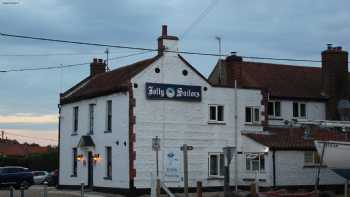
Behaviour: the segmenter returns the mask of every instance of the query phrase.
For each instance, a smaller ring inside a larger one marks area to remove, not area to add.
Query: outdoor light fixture
[[[83,159],[83,155],[81,154],[79,156],[78,154],[76,158],[78,161],[82,161]]]
[[[95,154],[93,155],[93,159],[96,163],[96,161],[100,160],[100,155],[99,154]]]

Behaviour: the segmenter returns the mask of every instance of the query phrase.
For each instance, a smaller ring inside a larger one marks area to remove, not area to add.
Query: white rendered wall
[[[275,118],[269,118],[269,125],[285,125],[284,122],[285,120],[289,120],[289,121],[294,118],[293,115],[293,102],[301,102],[306,104],[306,119],[311,120],[325,120],[325,115],[326,111],[324,102],[306,101],[302,101],[282,100],[275,100],[281,102],[281,117]]]
[[[196,181],[203,181],[203,186],[222,186],[224,179],[210,179],[208,176],[208,152],[222,152],[222,147],[230,145],[234,145],[234,90],[231,88],[222,88],[212,87],[203,79],[180,60],[177,55],[171,54],[165,54],[165,55],[132,79],[132,83],[137,83],[138,87],[133,89],[136,105],[134,112],[136,116],[136,123],[135,128],[136,140],[135,144],[136,158],[135,165],[136,171],[135,186],[138,188],[149,188],[150,184],[150,172],[155,173],[156,166],[155,155],[151,147],[151,139],[156,136],[161,137],[160,168],[160,175],[163,176],[164,166],[165,149],[175,149],[179,150],[181,145],[185,143],[194,147],[194,150],[189,152],[189,184],[192,188],[196,186]],[[167,100],[148,100],[145,96],[145,82],[162,83],[202,86],[202,102],[190,102]],[[239,121],[238,131],[245,129],[254,129],[261,132],[261,127],[257,126],[250,126],[246,127],[242,121],[244,118],[244,109],[246,105],[253,106],[259,106],[261,102],[261,96],[260,91],[239,89],[238,92],[239,107],[238,111],[239,117]],[[217,104],[224,105],[225,110],[224,119],[226,124],[208,124],[208,104]],[[166,183],[170,187],[183,187],[183,179],[179,182]],[[185,77],[181,72],[185,69],[189,72]],[[155,67],[160,68],[160,74],[154,71]],[[182,163],[182,154],[180,154],[181,164],[181,172],[183,168]],[[233,180],[233,171],[231,171],[231,180]],[[208,90],[204,91],[205,86]]]
[[[316,172],[317,168],[304,167],[304,151],[276,151],[275,157],[276,157],[276,186],[299,185],[314,185],[315,183]],[[320,185],[344,184],[344,179],[336,174],[330,170],[326,168],[322,168],[320,175]]]
[[[82,135],[86,135],[88,133],[89,119],[88,114],[89,108],[89,104],[95,104],[95,119],[94,134],[91,136],[96,146],[96,147],[90,150],[95,154],[100,154],[100,159],[94,166],[94,186],[99,187],[106,187],[129,188],[129,160],[128,135],[129,113],[128,115],[129,106],[128,95],[125,93],[119,93],[92,99],[84,100],[79,102],[63,105],[61,109],[61,121],[60,144],[60,176],[59,185],[78,185],[83,182],[87,185],[87,175],[88,171],[87,158],[87,150],[78,149],[78,154],[83,154],[86,161],[86,165],[82,162],[78,162],[78,166],[77,177],[71,177],[72,173],[72,148],[76,147]],[[112,180],[105,180],[106,172],[106,156],[105,147],[110,145],[112,148]],[[107,100],[112,100],[112,133],[105,133],[106,129],[106,104]],[[73,128],[73,107],[79,106],[79,118],[78,135],[72,136]],[[119,145],[116,144],[118,140]]]

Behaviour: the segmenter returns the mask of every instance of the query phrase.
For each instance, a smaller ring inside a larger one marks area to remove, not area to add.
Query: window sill
[[[77,175],[70,175],[70,177],[73,177],[71,178],[76,177],[77,177]]]
[[[226,125],[226,122],[220,121],[208,121],[208,124],[221,125]]]
[[[259,123],[247,123],[247,122],[243,125],[248,126],[263,126]]]
[[[104,177],[104,180],[112,180],[112,177]]]
[[[271,120],[278,120],[283,121],[284,119],[280,117],[270,117],[269,115],[268,119]]]
[[[320,166],[317,164],[306,164],[302,167],[305,168],[317,168]],[[322,165],[319,167],[323,168],[327,168],[327,166],[326,165]]]
[[[104,131],[104,133],[112,133],[112,131],[111,130],[108,130]]]
[[[77,133],[72,133],[71,136],[77,136],[79,134]]]
[[[206,179],[209,180],[224,180],[224,177],[222,176],[210,176]]]

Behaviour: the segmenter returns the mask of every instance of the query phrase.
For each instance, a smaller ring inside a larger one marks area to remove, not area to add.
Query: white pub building
[[[299,169],[298,163],[304,163],[303,156],[305,151],[313,152],[314,148],[310,143],[301,148],[278,149],[265,136],[275,136],[268,130],[269,126],[268,119],[276,124],[275,130],[281,128],[284,120],[294,118],[287,109],[291,104],[291,109],[300,116],[306,115],[311,118],[320,119],[325,117],[325,102],[322,98],[308,99],[276,97],[272,106],[269,101],[264,86],[248,87],[240,86],[240,82],[235,75],[229,75],[228,62],[238,56],[233,56],[222,62],[223,78],[218,81],[218,64],[208,80],[192,66],[179,53],[179,38],[167,35],[167,27],[163,26],[161,35],[158,39],[158,54],[154,57],[110,71],[106,71],[106,65],[101,59],[94,59],[90,66],[91,71],[89,76],[60,96],[59,146],[60,150],[59,177],[59,187],[64,188],[77,188],[82,183],[95,190],[109,190],[119,192],[149,191],[152,175],[156,174],[156,157],[152,147],[152,138],[160,137],[159,168],[159,177],[170,188],[183,188],[183,167],[181,147],[185,143],[194,147],[189,153],[189,187],[195,187],[197,181],[202,181],[204,188],[223,188],[223,146],[237,146],[238,156],[238,185],[247,185],[256,178],[261,186],[296,185],[298,179],[283,181],[283,168],[288,169],[288,162],[277,159],[293,160],[293,155],[301,156],[301,161],[295,159],[292,163],[297,173],[303,173],[304,168]],[[235,184],[234,174],[235,162],[231,162],[231,185]],[[238,88],[227,82],[238,80]],[[292,99],[303,101],[295,107]],[[334,179],[340,178],[324,169]],[[312,177],[304,185],[312,185]],[[235,110],[238,114],[235,121]]]

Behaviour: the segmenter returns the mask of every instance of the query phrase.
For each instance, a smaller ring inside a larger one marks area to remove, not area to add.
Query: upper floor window
[[[246,164],[246,169],[247,171],[258,172],[264,172],[265,170],[265,162],[264,153],[247,153],[245,154]]]
[[[304,165],[312,165],[319,164],[320,162],[320,158],[317,152],[315,151],[305,151],[304,154]]]
[[[90,104],[89,107],[89,134],[93,134],[94,132],[94,112],[95,104]]]
[[[269,101],[268,104],[268,116],[271,117],[280,117],[281,115],[281,105],[280,101]]]
[[[110,100],[108,100],[106,106],[106,131],[112,131],[112,101]]]
[[[76,133],[78,130],[78,125],[79,111],[79,107],[77,106],[73,108],[73,133]]]
[[[306,104],[304,103],[297,102],[293,102],[293,117],[300,118],[306,118]]]
[[[222,105],[209,105],[209,121],[212,122],[223,122],[224,120],[224,106]]]
[[[213,176],[220,177],[224,175],[224,157],[223,153],[209,153],[209,176]]]
[[[246,107],[245,110],[245,122],[248,123],[252,123],[256,124],[260,122],[260,112],[259,107]]]

